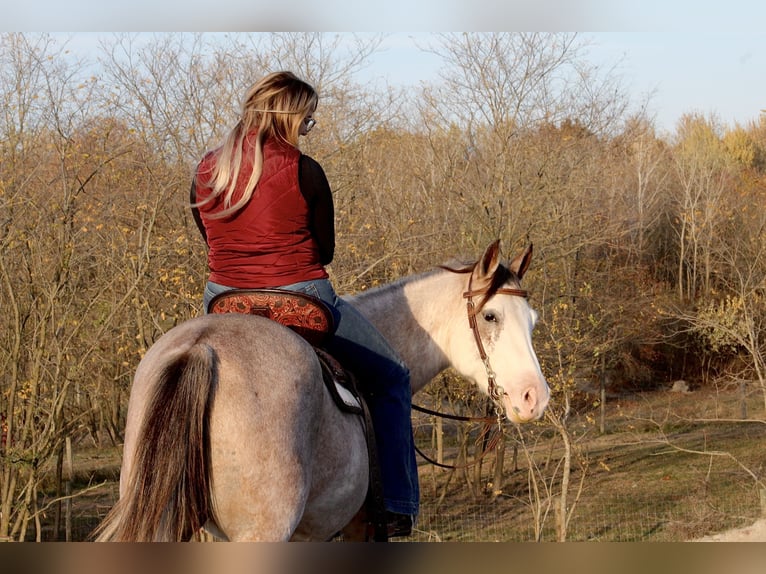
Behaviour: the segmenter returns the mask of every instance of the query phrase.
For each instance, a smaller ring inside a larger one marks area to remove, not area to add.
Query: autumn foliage
[[[187,208],[190,175],[197,160],[236,119],[240,97],[248,83],[273,68],[293,69],[316,85],[321,97],[316,128],[301,146],[324,166],[335,195],[338,246],[330,274],[341,293],[367,289],[457,257],[472,258],[493,238],[501,238],[507,256],[533,241],[536,264],[524,281],[541,319],[534,338],[543,368],[557,393],[607,382],[615,389],[650,389],[682,377],[696,385],[742,380],[766,397],[766,116],[744,126],[723,126],[714,117],[684,116],[673,134],[659,136],[651,120],[627,99],[617,81],[584,63],[579,37],[561,34],[450,35],[435,37],[432,48],[443,58],[443,84],[401,88],[367,85],[358,78],[380,39],[283,34],[210,38],[204,35],[160,35],[145,41],[133,36],[108,36],[90,61],[78,61],[61,42],[46,35],[2,34],[0,38],[0,327],[0,538],[22,539],[39,519],[38,492],[41,476],[62,449],[65,440],[119,443],[132,372],[148,346],[171,327],[199,313],[206,274],[204,247]]]

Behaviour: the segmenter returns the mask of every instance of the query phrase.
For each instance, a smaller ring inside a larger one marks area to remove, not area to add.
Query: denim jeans
[[[364,395],[372,417],[381,469],[385,509],[397,513],[417,515],[419,507],[419,491],[417,467],[411,421],[411,391],[409,370],[389,343],[372,324],[351,305],[337,296],[329,280],[323,279],[302,282],[278,288],[309,294],[318,298],[331,307],[336,323],[335,336],[331,339],[327,350],[345,366],[356,374],[360,390]],[[214,295],[231,288],[208,282],[204,296],[205,311]]]

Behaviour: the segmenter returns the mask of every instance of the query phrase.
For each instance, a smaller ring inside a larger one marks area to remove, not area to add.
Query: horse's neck
[[[442,271],[437,271],[412,277],[349,299],[380,331],[396,350],[410,369],[413,391],[417,391],[450,364],[447,352],[449,345],[449,335],[455,320],[467,320],[460,310],[461,297],[455,293],[462,293],[462,276]]]

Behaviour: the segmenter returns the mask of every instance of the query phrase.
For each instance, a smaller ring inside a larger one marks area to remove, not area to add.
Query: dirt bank
[[[708,536],[694,540],[700,542],[766,542],[766,519],[762,519],[757,521],[752,525]]]

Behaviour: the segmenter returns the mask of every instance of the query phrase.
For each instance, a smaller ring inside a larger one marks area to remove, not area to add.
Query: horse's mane
[[[382,295],[400,291],[408,284],[434,274],[438,272],[438,269],[432,269],[427,271],[411,275],[404,276],[391,282],[376,286],[367,290],[347,295],[349,299],[364,300],[372,296],[380,297]]]
[[[379,297],[402,290],[407,284],[443,271],[459,274],[472,273],[480,263],[480,260],[469,263],[456,262],[440,265],[433,269],[417,274],[402,277],[392,282],[375,287],[371,289],[353,294],[348,297],[362,301],[372,296]],[[488,286],[486,287],[486,291],[478,302],[475,312],[479,313],[489,299],[493,297],[499,289],[508,284],[520,286],[520,281],[517,275],[504,265],[500,264],[495,271]]]

